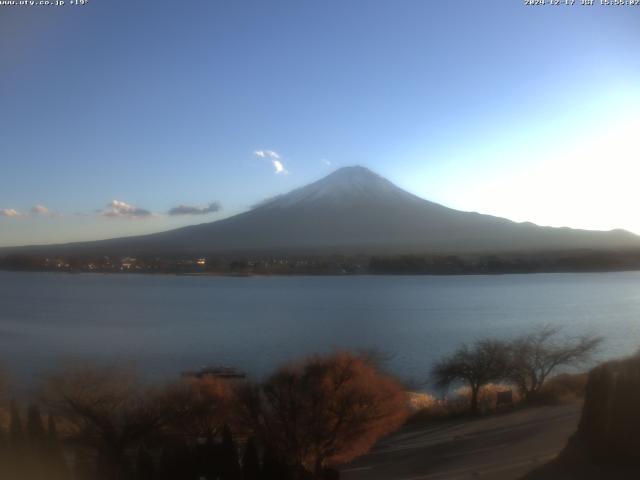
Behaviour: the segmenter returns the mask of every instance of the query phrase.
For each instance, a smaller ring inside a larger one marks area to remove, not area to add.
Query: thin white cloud
[[[172,208],[168,211],[168,215],[172,216],[189,215],[203,215],[213,213],[221,210],[221,205],[217,202],[213,202],[206,206],[198,206],[186,205],[182,204]]]
[[[326,159],[321,159],[321,161],[324,165],[329,166],[333,165],[332,164],[332,162]]]
[[[278,174],[287,174],[289,173],[285,168],[281,161],[277,160],[272,160],[272,163],[275,169],[275,173]]]
[[[41,216],[48,215],[50,214],[50,210],[46,206],[39,204],[34,206],[33,206],[30,211],[31,214],[37,216]]]
[[[282,162],[280,154],[272,150],[255,150],[254,155],[259,158],[268,159],[272,164],[275,173],[285,175],[289,173]]]
[[[7,209],[0,209],[0,217],[20,217],[24,216],[24,213],[23,213],[11,208]]]
[[[59,214],[54,214],[50,209],[43,205],[37,204],[28,211],[20,211],[12,208],[4,209],[0,209],[0,217],[38,217],[59,216]]]
[[[152,215],[150,211],[145,209],[134,206],[118,200],[114,200],[108,204],[105,210],[101,212],[101,215],[110,218],[146,218]]]
[[[276,152],[272,150],[255,150],[254,153],[257,157],[262,158],[268,158],[275,159],[277,160],[281,158],[279,154]]]

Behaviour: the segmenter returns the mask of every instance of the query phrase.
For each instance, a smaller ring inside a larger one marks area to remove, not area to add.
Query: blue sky
[[[519,0],[454,2],[400,1],[157,1],[90,0],[86,6],[0,8],[0,246],[113,237],[155,231],[218,219],[244,210],[263,199],[315,180],[341,166],[363,164],[420,196],[454,207],[549,225],[602,229],[621,227],[640,233],[636,180],[640,171],[640,7],[524,6]],[[171,209],[183,205],[179,212],[192,214],[167,215]]]

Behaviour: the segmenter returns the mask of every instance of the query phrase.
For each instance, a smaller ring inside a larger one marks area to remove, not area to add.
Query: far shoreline
[[[192,272],[188,273],[170,272],[126,271],[88,271],[80,270],[76,271],[60,270],[16,270],[0,268],[0,272],[34,274],[75,275],[110,276],[146,276],[169,277],[202,277],[225,278],[284,278],[288,277],[309,278],[319,277],[326,278],[371,277],[485,277],[543,275],[562,274],[573,274],[577,275],[584,274],[627,273],[640,272],[640,268],[636,268],[608,270],[557,270],[526,272],[478,272],[456,273],[415,273],[411,272],[401,273],[383,273],[367,272],[342,274],[338,273],[315,274],[307,273],[245,273],[207,272]]]

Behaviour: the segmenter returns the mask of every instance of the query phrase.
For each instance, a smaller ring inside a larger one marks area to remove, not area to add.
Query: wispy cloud
[[[21,217],[25,215],[25,214],[14,209],[10,208],[8,209],[0,209],[0,217]]]
[[[330,160],[326,159],[321,159],[321,162],[326,166],[331,166],[332,164],[332,162]]]
[[[281,156],[276,152],[272,150],[255,150],[254,155],[259,158],[266,159],[270,161],[274,169],[274,173],[279,174],[285,175],[289,173],[281,160]]]
[[[43,205],[39,204],[34,206],[33,206],[30,211],[31,214],[37,216],[43,216],[48,215],[51,213],[48,207],[47,207]]]
[[[257,157],[264,158],[280,159],[280,155],[276,152],[272,150],[257,150],[253,152]]]
[[[20,211],[12,208],[0,209],[0,217],[48,217],[59,216],[53,213],[49,208],[41,204],[37,204],[28,211]]]
[[[135,219],[151,217],[152,213],[148,210],[117,200],[114,200],[108,204],[105,210],[101,212],[101,215],[110,218],[130,218]]]
[[[220,203],[214,202],[206,206],[179,205],[170,209],[167,214],[171,216],[190,215],[203,215],[213,213],[221,210]]]

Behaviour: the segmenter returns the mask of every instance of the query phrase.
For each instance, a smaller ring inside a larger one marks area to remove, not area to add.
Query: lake
[[[0,272],[0,361],[18,383],[30,384],[44,373],[70,362],[131,362],[147,379],[173,379],[183,371],[207,365],[234,365],[258,379],[283,362],[336,348],[375,349],[394,354],[389,367],[403,378],[424,381],[433,361],[463,342],[485,336],[510,337],[542,323],[561,324],[568,336],[589,332],[607,337],[598,358],[608,358],[633,353],[640,345],[640,272],[579,274],[551,274],[484,276],[356,276],[334,277],[255,277],[251,278]]]

